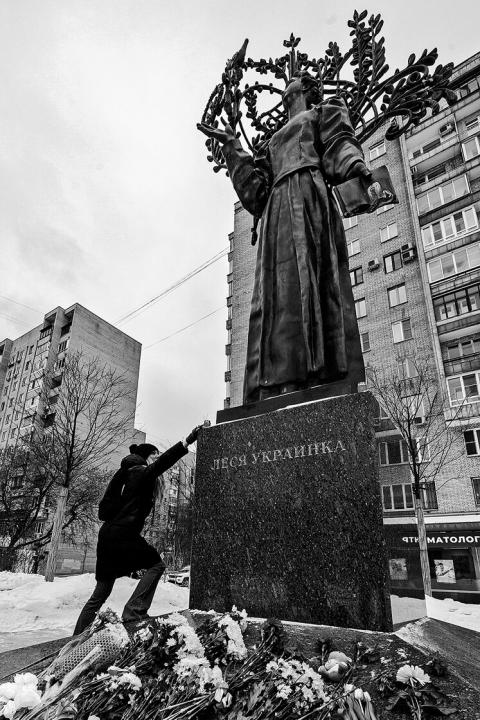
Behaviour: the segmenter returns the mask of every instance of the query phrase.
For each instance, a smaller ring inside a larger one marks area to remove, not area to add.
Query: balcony
[[[475,371],[480,369],[480,358],[477,354],[470,357],[457,358],[452,360],[445,359],[444,361],[445,374],[448,376],[471,371]]]
[[[226,371],[224,375],[224,379],[226,383],[231,382],[231,371],[229,370],[227,371]]]
[[[480,401],[476,402],[465,404],[460,407],[446,408],[444,411],[445,420],[453,427],[469,426],[473,419],[476,423],[480,417]]]

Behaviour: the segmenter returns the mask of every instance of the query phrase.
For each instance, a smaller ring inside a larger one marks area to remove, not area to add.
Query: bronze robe
[[[244,208],[254,215],[262,215],[249,328],[243,402],[249,403],[258,399],[262,388],[275,394],[282,385],[312,386],[344,378],[355,368],[352,392],[363,378],[363,364],[348,265],[348,258],[344,230],[330,187],[347,179],[352,168],[358,162],[364,163],[364,157],[349,120],[347,108],[341,98],[332,98],[311,109],[296,115],[272,137],[269,146],[270,172],[255,165],[251,156],[243,150],[238,140],[227,143],[223,150],[233,185]]]

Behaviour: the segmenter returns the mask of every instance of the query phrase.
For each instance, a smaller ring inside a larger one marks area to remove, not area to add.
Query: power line
[[[20,302],[12,298],[2,295],[0,295],[0,298],[4,299],[8,301],[16,304],[20,306],[28,309],[31,310],[36,313],[39,314],[38,308],[33,308],[33,307]]]
[[[31,324],[22,319],[7,315],[3,313],[0,313],[0,316],[14,323],[24,325],[28,325]]]
[[[116,321],[116,325],[132,319],[152,305],[154,304],[192,278],[215,263],[227,254],[229,250],[229,247],[223,249],[211,258],[178,280],[159,294],[128,313]]]
[[[195,325],[220,311],[225,309],[223,305],[222,306],[199,318],[191,323],[168,335],[154,342],[147,346],[145,346],[144,350],[148,349],[160,343],[165,341],[178,334],[190,328]]]

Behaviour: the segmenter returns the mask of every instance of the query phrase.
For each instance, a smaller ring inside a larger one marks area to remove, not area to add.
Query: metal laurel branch
[[[384,25],[380,14],[369,16],[366,9],[362,13],[355,11],[348,23],[352,43],[347,52],[342,53],[336,42],[330,42],[322,57],[312,58],[297,49],[301,39],[292,34],[283,43],[286,53],[278,58],[246,59],[248,39],[227,63],[220,82],[212,92],[202,117],[202,122],[218,127],[221,117],[231,125],[238,137],[242,136],[254,158],[260,160],[265,155],[271,136],[287,122],[281,96],[290,79],[301,72],[308,72],[316,79],[325,99],[332,96],[341,96],[345,101],[359,141],[364,142],[389,120],[385,133],[386,140],[397,138],[422,120],[430,109],[433,115],[440,110],[440,102],[443,98],[450,106],[457,98],[450,86],[453,64],[437,65],[432,74],[431,70],[439,58],[437,49],[423,51],[419,57],[411,53],[404,70],[396,69],[390,76],[385,51],[385,39],[379,36]],[[209,139],[205,142],[209,152],[208,159],[216,172],[226,168],[219,141]],[[273,96],[273,104],[261,113],[258,107],[258,98],[263,93]],[[265,76],[265,82],[242,83],[246,71]],[[353,81],[340,77],[348,64],[353,68]]]

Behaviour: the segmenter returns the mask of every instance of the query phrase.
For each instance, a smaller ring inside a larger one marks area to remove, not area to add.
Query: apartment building
[[[383,128],[365,143],[364,154],[371,168],[387,164],[400,204],[382,207],[377,212],[344,220],[355,303],[365,365],[394,369],[401,362],[408,372],[409,359],[434,357],[437,379],[449,399],[444,414],[454,424],[455,440],[451,455],[455,457],[424,490],[433,593],[439,598],[449,596],[480,603],[480,157],[480,52],[456,67],[453,80],[459,102],[427,120],[398,140],[385,142]],[[377,437],[385,531],[389,549],[393,593],[413,595],[421,593],[421,579],[411,484],[404,445],[387,418],[379,416]],[[230,242],[227,308],[227,331],[226,408],[241,405],[251,295],[257,250],[250,245],[252,219],[237,202]]]
[[[23,437],[31,434],[34,426],[47,427],[55,422],[55,405],[62,390],[62,373],[67,353],[81,350],[85,357],[95,357],[112,368],[125,374],[129,388],[119,412],[132,417],[131,442],[143,442],[146,435],[134,429],[133,420],[135,410],[141,349],[141,344],[79,304],[75,304],[66,309],[58,307],[45,315],[42,323],[14,340],[6,339],[0,342],[0,451],[20,443]],[[89,542],[75,546],[63,544],[59,553],[57,573],[93,571],[95,559],[95,537]],[[121,457],[128,453],[128,448],[121,448],[109,459],[112,469],[117,467]],[[41,535],[47,515],[47,509],[43,517],[39,517],[37,531]],[[50,384],[47,401],[44,387],[45,377]]]

